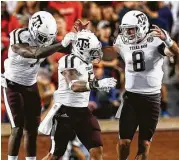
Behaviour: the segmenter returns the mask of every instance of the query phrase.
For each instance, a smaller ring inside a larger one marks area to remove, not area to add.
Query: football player
[[[179,49],[176,43],[170,37],[168,33],[154,24],[151,29],[147,16],[144,13],[136,10],[127,12],[123,17],[120,27],[121,31],[113,45],[102,49],[104,54],[104,59],[111,59],[116,57],[119,53],[125,62],[125,92],[123,95],[123,102],[118,111],[116,115],[120,120],[119,123],[119,135],[118,152],[118,156],[119,160],[125,160],[128,158],[130,151],[130,145],[136,130],[138,126],[139,128],[138,150],[135,160],[147,160],[149,155],[149,150],[154,132],[155,132],[156,126],[158,122],[159,112],[161,97],[161,87],[163,75],[162,67],[164,58],[164,56],[175,56],[179,54]]]
[[[102,160],[102,146],[101,133],[99,125],[96,118],[92,114],[88,108],[88,104],[89,100],[90,90],[96,89],[108,91],[116,85],[116,80],[113,78],[107,78],[100,80],[95,80],[93,73],[93,67],[92,63],[97,63],[101,60],[102,56],[101,45],[97,38],[94,34],[87,30],[83,30],[76,34],[74,33],[75,38],[72,42],[72,49],[71,54],[63,57],[59,60],[58,73],[58,77],[59,85],[57,89],[54,94],[54,105],[40,125],[39,131],[45,134],[51,133],[52,144],[51,149],[47,156],[42,160],[57,160],[64,155],[68,143],[76,134],[79,139],[88,150],[92,159],[97,160]],[[62,41],[63,46],[66,46],[70,43],[67,41]],[[53,121],[53,126],[49,123]]]
[[[40,121],[41,103],[37,86],[36,82],[37,82],[36,76],[40,66],[40,63],[45,59],[33,59],[25,58],[19,55],[18,52],[23,54],[26,52],[30,52],[29,48],[31,48],[34,52],[39,53],[53,53],[60,49],[61,44],[57,43],[53,45],[56,37],[57,29],[56,21],[50,13],[43,11],[41,11],[34,14],[29,21],[29,25],[27,29],[23,28],[16,29],[10,33],[10,44],[8,52],[8,57],[4,63],[5,69],[4,76],[5,78],[3,82],[4,90],[4,96],[7,113],[11,124],[12,129],[11,134],[9,139],[8,150],[8,160],[17,160],[20,144],[24,128],[24,139],[26,155],[26,160],[36,160],[36,145],[37,129]]]

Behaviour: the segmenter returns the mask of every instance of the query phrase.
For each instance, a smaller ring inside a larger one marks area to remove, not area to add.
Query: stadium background
[[[89,29],[97,35],[103,46],[112,45],[116,37],[119,33],[119,26],[122,16],[127,12],[134,9],[141,10],[147,14],[151,23],[156,24],[170,33],[173,39],[179,44],[179,1],[157,2],[152,1],[150,2],[134,2],[136,1],[129,2],[117,1],[79,2],[42,1],[1,1],[1,73],[4,73],[4,61],[7,57],[9,41],[9,33],[16,28],[24,27],[28,27],[28,18],[34,13],[41,10],[45,10],[51,13],[57,21],[58,29],[57,39],[61,41],[66,33],[70,32],[76,19],[82,19],[84,22],[90,20]],[[162,156],[167,160],[175,160],[179,159],[179,153],[175,151],[179,146],[179,122],[178,118],[173,118],[179,115],[179,58],[175,57],[171,59],[166,58],[164,65],[164,76],[162,90],[161,118],[151,151],[151,160],[162,160]],[[103,131],[104,149],[105,149],[104,158],[112,160],[116,156],[115,147],[117,140],[117,121],[113,118],[120,104],[120,96],[124,89],[124,63],[120,57],[111,61],[103,61],[94,67],[95,76],[99,78],[112,76],[119,80],[116,88],[112,90],[107,94],[103,92],[96,91],[91,92],[89,106],[94,115],[98,116],[98,119],[107,119],[105,120],[99,120]],[[42,63],[40,71],[37,78],[42,102],[42,119],[53,104],[53,93],[58,85],[58,76],[57,74],[58,60],[65,54],[61,53],[56,53],[49,57]],[[3,96],[1,96],[1,101],[2,143],[2,160],[6,159],[7,147],[7,138],[9,131],[8,119],[5,110]],[[45,143],[48,138],[46,137],[40,137],[38,145]],[[45,151],[40,151],[44,157],[43,153],[48,151],[48,144]],[[136,150],[133,144],[132,150]],[[134,143],[136,146],[136,137]],[[105,147],[106,143],[110,144]]]

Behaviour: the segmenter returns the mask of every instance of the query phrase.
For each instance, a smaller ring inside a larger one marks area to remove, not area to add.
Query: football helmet
[[[123,42],[129,44],[137,43],[141,41],[142,41],[149,31],[149,21],[147,17],[143,12],[135,10],[131,11],[130,11],[125,14],[122,19],[121,26],[120,24],[121,35]]]
[[[101,43],[95,35],[95,34],[90,31],[85,29],[79,32],[77,32],[76,36],[76,40],[74,41],[72,41],[72,54],[73,54],[77,56],[84,61],[88,63],[99,63],[102,58],[103,54],[101,50]]]
[[[49,13],[45,11],[39,11],[32,15],[31,19],[30,17],[28,28],[31,35],[35,43],[40,47],[47,46],[52,44],[56,36],[57,30],[57,25],[55,20],[53,16]]]

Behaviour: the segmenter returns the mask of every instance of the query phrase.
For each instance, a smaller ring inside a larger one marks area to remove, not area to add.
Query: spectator
[[[57,9],[49,7],[47,10],[49,12],[53,15],[57,23],[57,32],[58,30],[57,34],[57,38],[56,36],[57,40],[61,41],[68,32],[67,31],[67,24],[65,20],[65,17],[61,14],[60,13]]]
[[[124,6],[124,2],[122,1],[111,1],[114,3],[112,3],[115,10],[115,13],[119,15],[117,16],[119,16],[120,11],[122,10]],[[118,18],[119,18],[120,17],[118,17]]]
[[[123,8],[119,13],[119,23],[121,23],[122,17],[128,12],[134,9],[135,8],[136,2],[129,1],[131,2],[124,2],[124,7]]]
[[[172,36],[176,41],[176,43],[177,41],[179,45],[179,5],[178,3],[178,8],[177,19],[174,24],[173,28],[172,29]]]
[[[143,6],[144,12],[146,12],[149,17],[149,20],[151,24],[154,24],[167,31],[169,31],[169,27],[167,23],[159,17],[159,6],[157,2],[153,1],[149,1],[145,3],[147,4]]]
[[[97,25],[102,18],[101,9],[95,2],[88,2],[84,3],[83,17],[86,18],[91,21],[91,24],[93,29],[92,31],[96,32],[96,29]]]
[[[178,97],[179,93],[179,67],[178,69],[177,64],[171,67],[171,62],[175,63],[174,59],[171,59],[165,58],[164,65],[164,77],[163,81],[166,86],[167,92],[167,98],[168,110],[167,108],[168,113],[172,116],[179,116],[179,101]],[[173,72],[171,76],[171,71]],[[174,72],[172,71],[174,68]]]
[[[17,4],[17,5],[14,11],[14,14],[18,16],[19,17],[23,16],[27,16],[29,17],[35,13],[36,12],[40,10],[40,2],[36,1],[25,1],[27,2],[23,1],[19,1]]]
[[[173,16],[171,11],[167,5],[166,6],[164,1],[160,1],[159,3],[158,1],[159,7],[159,18],[161,18],[164,22],[165,20],[165,22],[168,26],[169,31],[171,34],[171,31],[173,23]]]
[[[114,11],[114,7],[111,5],[103,5],[101,6],[102,12],[102,19],[109,21],[112,23],[116,22],[118,20],[118,16]]]
[[[10,19],[10,14],[8,13],[6,3],[2,1],[1,4],[1,31],[5,37],[8,37],[9,29],[8,31]],[[9,39],[8,38],[7,43],[9,43]]]
[[[81,2],[73,1],[74,2],[66,1],[50,1],[49,4],[49,6],[54,8],[58,10],[60,13],[60,14],[64,16],[67,24],[67,31],[70,31],[71,30],[73,25],[76,20],[81,18],[82,16],[82,6]]]
[[[97,34],[99,39],[102,44],[102,46],[108,46],[113,42],[110,42],[110,38],[111,32],[110,22],[108,21],[103,20],[99,22],[97,26],[97,32],[98,30]]]
[[[28,25],[28,21],[31,16],[32,15],[36,12],[42,10],[44,10],[46,8],[47,4],[47,2],[33,1],[18,1],[17,5],[13,13],[14,15],[15,16],[16,16],[18,20],[21,25],[21,27],[27,27]]]
[[[17,5],[18,1],[5,1],[5,2],[7,6],[7,10],[9,14],[13,14],[14,11]]]
[[[103,5],[102,7],[101,5],[102,15],[102,19],[107,20],[105,21],[109,21],[109,23],[111,30],[111,35],[110,40],[113,41],[114,41],[115,37],[114,39],[116,32],[115,34],[116,28],[117,30],[119,25],[118,20],[118,16],[114,11],[114,7],[111,5]],[[110,45],[112,45],[111,43]]]
[[[9,32],[18,27],[20,27],[20,25],[18,21],[15,16],[11,15],[8,13],[6,3],[2,1],[1,4],[1,73],[5,72],[4,71],[4,61],[7,57],[7,52],[9,44]]]

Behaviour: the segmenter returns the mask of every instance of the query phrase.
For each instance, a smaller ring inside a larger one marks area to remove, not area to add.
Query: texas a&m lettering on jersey
[[[120,35],[119,35],[116,40],[114,46],[118,47],[120,52],[121,57],[124,59],[125,63],[125,70],[126,82],[125,86],[126,90],[131,92],[143,94],[151,94],[160,93],[161,86],[163,74],[162,68],[164,56],[163,56],[165,46],[162,40],[157,37],[152,37],[151,39],[150,35],[147,35],[143,41],[137,44],[125,44],[122,40]],[[143,19],[139,16],[141,20]]]

